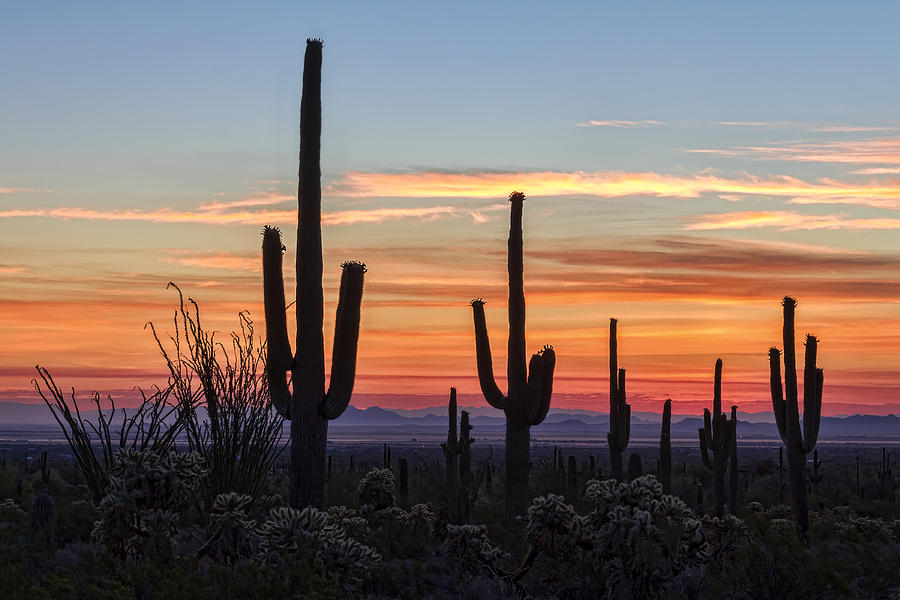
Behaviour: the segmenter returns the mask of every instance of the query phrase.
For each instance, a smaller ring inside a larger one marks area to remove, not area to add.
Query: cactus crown
[[[341,263],[342,270],[359,270],[363,273],[367,272],[366,264],[360,261],[350,260]]]
[[[475,298],[470,301],[470,305],[474,307],[474,306],[479,305],[484,306],[485,302],[480,296],[479,298]]]
[[[781,350],[776,347],[770,347],[768,354],[770,358],[780,357],[781,353],[782,353]]]
[[[281,241],[282,231],[276,226],[265,225],[261,233],[264,239],[264,244],[269,243],[276,243],[280,245],[282,253],[286,252],[286,247]]]
[[[807,333],[806,335],[806,339],[805,343],[810,343],[811,341],[817,343],[819,341],[817,337],[811,333]]]
[[[508,200],[510,202],[523,202],[526,198],[525,193],[514,191],[509,195]]]
[[[794,298],[790,296],[785,296],[782,301],[782,305],[786,307],[796,307],[797,305],[797,300]]]
[[[310,46],[318,46],[320,49],[323,45],[325,41],[321,38],[307,38],[307,45]]]

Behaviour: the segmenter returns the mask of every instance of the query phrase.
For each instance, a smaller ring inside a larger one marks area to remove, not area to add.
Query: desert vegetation
[[[816,367],[818,340],[806,337],[802,422],[795,359],[795,299],[783,298],[783,348],[769,350],[773,410],[788,462],[772,448],[740,447],[737,406],[723,412],[723,363],[715,362],[711,410],[705,409],[696,447],[672,447],[672,398],[662,401],[658,451],[631,445],[626,471],[622,459],[631,442],[631,412],[618,359],[617,320],[609,322],[609,430],[592,445],[571,449],[533,445],[530,432],[544,421],[551,404],[556,353],[549,345],[526,360],[523,236],[524,193],[510,193],[507,392],[495,383],[483,299],[473,300],[475,362],[485,402],[505,413],[506,431],[502,450],[480,439],[467,411],[458,411],[456,389],[449,389],[446,442],[431,447],[381,444],[327,445],[328,423],[346,411],[353,389],[365,267],[360,262],[344,262],[327,392],[324,361],[320,163],[322,42],[309,39],[304,66],[302,99],[295,351],[288,340],[280,230],[265,227],[262,245],[266,330],[264,344],[244,312],[227,346],[201,326],[200,307],[179,290],[173,333],[168,338],[149,326],[170,376],[166,385],[144,395],[139,408],[124,410],[94,394],[95,413],[81,414],[75,392],[64,394],[47,368],[38,367],[35,388],[60,426],[67,444],[44,449],[37,461],[26,443],[3,453],[0,468],[0,578],[7,598],[436,598],[681,599],[896,598],[900,592],[900,514],[889,452],[863,468],[847,449],[816,451],[823,399],[823,371]],[[285,419],[291,433],[282,442]]]

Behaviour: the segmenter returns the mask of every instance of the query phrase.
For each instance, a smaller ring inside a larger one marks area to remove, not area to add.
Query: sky
[[[526,193],[524,230],[528,349],[554,344],[558,357],[553,406],[606,410],[608,318],[619,318],[619,364],[627,369],[629,398],[635,410],[658,411],[669,396],[680,415],[710,406],[714,360],[724,359],[724,397],[748,412],[769,411],[767,349],[781,344],[781,296],[798,297],[797,337],[811,331],[819,337],[819,365],[825,369],[824,414],[900,412],[900,89],[896,3],[652,3],[495,3],[358,2],[2,3],[0,12],[0,400],[38,401],[31,384],[35,363],[49,368],[61,387],[133,398],[133,387],[165,382],[165,366],[145,323],[170,332],[177,294],[165,285],[171,280],[198,302],[206,326],[226,334],[239,326],[238,312],[248,310],[259,335],[264,333],[259,233],[267,223],[286,231],[286,287],[292,296],[301,66],[306,37],[323,37],[323,208],[327,349],[330,344],[342,260],[361,259],[367,266],[354,405],[414,408],[440,404],[455,385],[464,404],[482,405],[475,369],[471,298],[484,297],[498,383],[505,388],[507,195],[515,189]]]

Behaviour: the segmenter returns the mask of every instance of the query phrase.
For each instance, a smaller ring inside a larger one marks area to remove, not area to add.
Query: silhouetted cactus
[[[607,438],[610,453],[610,457],[612,477],[618,481],[622,481],[623,477],[622,462],[622,455],[627,447],[630,437],[630,424],[631,406],[626,402],[625,381],[625,369],[617,368],[617,319],[610,319],[609,336],[609,369],[610,385],[609,400],[610,404],[609,431]]]
[[[737,426],[738,422],[737,415],[737,406],[731,406],[731,439],[728,471],[729,481],[729,491],[728,495],[729,507],[729,512],[733,515],[737,515],[739,511],[739,466],[737,450]]]
[[[530,428],[541,423],[547,415],[551,400],[555,355],[551,346],[544,346],[543,350],[533,355],[526,367],[525,308],[523,265],[522,216],[525,195],[514,191],[509,197],[511,212],[508,245],[508,268],[509,282],[508,315],[509,321],[507,382],[509,391],[504,395],[495,382],[489,339],[487,331],[483,299],[472,300],[475,331],[477,363],[480,385],[486,401],[493,407],[504,411],[506,419],[505,462],[505,515],[508,522],[523,513],[529,506]]]
[[[409,506],[408,495],[408,463],[406,457],[401,457],[398,462],[399,477],[398,478],[398,492],[401,506],[405,508]]]
[[[721,391],[722,373],[722,360],[718,358],[715,365],[713,411],[704,408],[704,427],[698,430],[702,460],[704,465],[714,471],[714,498],[716,515],[721,518],[724,514],[724,509],[726,498],[725,480],[727,461],[729,459],[734,441],[734,429],[736,425],[736,407],[732,411],[732,422],[728,421],[726,414],[721,411],[722,397]],[[713,451],[713,458],[709,458],[709,450]]]
[[[365,264],[357,262],[344,262],[336,319],[329,389],[325,391],[325,367],[323,330],[324,310],[322,271],[320,140],[321,134],[321,81],[322,41],[309,39],[304,62],[300,126],[300,180],[298,197],[299,207],[296,264],[296,355],[292,354],[287,330],[285,297],[283,284],[281,232],[276,228],[266,227],[263,232],[263,262],[265,313],[267,329],[267,375],[272,402],[281,415],[291,420],[290,483],[291,507],[323,506],[327,421],[341,416],[349,403],[354,383]],[[291,372],[292,391],[288,390],[285,372]]]
[[[474,493],[476,486],[471,467],[472,463],[472,456],[471,445],[476,441],[471,436],[472,427],[469,421],[469,413],[461,410],[459,425],[459,437],[457,447],[459,458],[459,484],[458,507],[458,516],[461,522],[468,522],[471,514]]]
[[[594,455],[589,455],[589,474],[588,479],[594,479],[596,471],[596,460]]]
[[[459,485],[457,459],[460,452],[457,434],[457,389],[451,386],[448,407],[448,429],[447,442],[440,444],[445,458],[446,474],[446,486],[445,490],[447,502],[452,513],[451,517],[455,520],[458,516]]]
[[[566,476],[566,486],[567,494],[571,497],[577,495],[578,487],[577,464],[576,458],[570,454],[567,461]]]
[[[812,466],[807,468],[807,476],[812,488],[818,485],[823,480],[823,474],[821,468],[821,462],[818,457],[818,451],[816,448],[813,453],[813,459]]]
[[[789,482],[792,500],[792,510],[802,533],[809,530],[808,500],[806,478],[806,457],[815,447],[820,426],[824,370],[816,368],[817,340],[812,334],[807,334],[804,370],[804,396],[803,429],[801,433],[798,400],[798,388],[796,370],[794,323],[796,300],[787,295],[783,300],[784,385],[782,386],[780,358],[782,354],[774,347],[769,350],[771,392],[776,423],[787,452]]]
[[[392,462],[391,459],[391,448],[387,443],[383,443],[383,468],[387,469],[391,469]]]
[[[641,456],[633,451],[629,456],[628,469],[628,477],[629,481],[632,481],[642,476],[643,476],[643,469]]]
[[[43,487],[41,492],[36,495],[33,501],[30,515],[32,532],[36,537],[41,536],[49,546],[53,536],[53,527],[56,515],[55,506],[54,502],[49,493],[49,469],[47,459],[47,452],[43,451],[41,455],[41,474]]]
[[[671,426],[671,416],[672,404],[671,399],[667,399],[664,404],[662,419],[660,439],[660,455],[658,473],[658,477],[663,487],[664,494],[671,494],[672,465],[671,436],[670,432]]]
[[[884,500],[887,501],[895,502],[895,496],[896,484],[890,462],[890,454],[886,453],[886,447],[882,447],[882,454],[881,463],[877,471],[877,475]]]

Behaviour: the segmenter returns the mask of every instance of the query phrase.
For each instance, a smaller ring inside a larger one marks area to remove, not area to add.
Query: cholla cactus
[[[252,496],[230,492],[224,494],[220,494],[215,498],[209,526],[207,542],[198,551],[198,555],[209,554],[219,563],[230,563],[251,553],[251,540],[257,523],[248,517],[248,510],[252,502]]]
[[[205,463],[199,454],[169,452],[161,456],[152,452],[123,448],[116,453],[110,472],[108,492],[99,505],[99,518],[92,533],[93,540],[103,549],[121,559],[138,557],[148,553],[163,555],[171,553],[174,533],[176,532],[179,515],[191,502],[206,471]]]
[[[441,548],[447,560],[453,568],[464,574],[475,575],[486,573],[496,576],[501,572],[499,563],[506,555],[501,549],[496,546],[488,539],[486,526],[480,525],[451,525],[447,526],[446,536]]]
[[[266,563],[279,566],[298,561],[310,561],[324,573],[335,574],[354,584],[373,566],[382,559],[374,549],[348,536],[331,515],[309,506],[300,511],[287,507],[280,507],[272,510],[257,531],[259,546],[259,558]]]
[[[358,483],[357,490],[361,511],[368,512],[372,510],[381,510],[393,506],[394,502],[395,483],[393,473],[388,469],[373,468]]]
[[[572,506],[566,503],[563,496],[551,494],[534,499],[527,512],[527,519],[526,534],[529,543],[533,549],[547,554],[556,558],[563,558],[571,555],[576,550],[576,546],[583,543],[585,538],[585,527],[584,518],[578,515]]]

